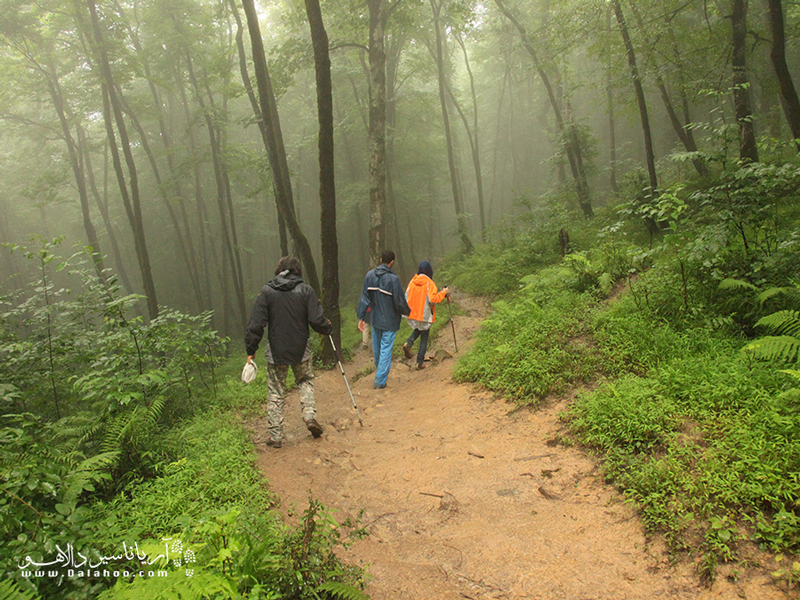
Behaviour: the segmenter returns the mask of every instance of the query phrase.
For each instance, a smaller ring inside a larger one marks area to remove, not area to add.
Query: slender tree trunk
[[[642,84],[636,62],[636,57],[619,0],[613,0],[613,6],[616,18],[626,50],[629,66],[638,104],[645,145],[646,160],[649,178],[650,195],[654,194],[658,187],[658,183],[651,132],[646,102]]]
[[[223,247],[223,260],[228,263],[229,275],[234,287],[236,300],[237,311],[242,328],[246,327],[247,315],[244,299],[243,283],[240,278],[240,269],[235,256],[234,245],[229,228],[229,213],[226,196],[226,175],[221,154],[221,144],[220,133],[217,129],[211,117],[214,107],[207,107],[199,83],[195,74],[191,57],[187,51],[185,58],[190,81],[195,93],[195,98],[202,112],[209,138],[215,180],[217,191],[217,204],[219,213]],[[225,279],[221,279],[221,284],[226,286]]]
[[[109,215],[107,194],[104,194],[105,199],[101,198],[96,182],[91,161],[91,153],[87,145],[85,135],[82,128],[78,125],[78,143],[83,158],[84,170],[89,186],[98,208],[108,235],[114,257],[115,265],[123,287],[127,294],[134,294],[134,289],[130,281],[126,270],[113,225]],[[106,150],[106,159],[105,170],[107,179],[108,162]],[[106,149],[108,144],[106,139]]]
[[[267,129],[267,150],[274,180],[279,211],[285,222],[289,233],[305,267],[305,278],[318,294],[321,292],[315,264],[310,246],[298,223],[295,213],[285,149],[281,132],[276,100],[271,85],[258,19],[253,0],[242,0],[251,40],[254,68],[262,115]]]
[[[752,113],[746,62],[747,9],[748,5],[747,0],[732,0],[731,5],[732,43],[733,90],[735,112],[739,129],[740,141],[740,159],[745,162],[759,162],[752,116]]]
[[[444,61],[444,42],[440,20],[443,1],[430,0],[433,16],[433,24],[435,32],[435,59],[437,64],[439,96],[442,114],[451,184],[457,222],[457,229],[464,250],[470,252],[474,249],[467,232],[466,216],[463,207],[463,203],[459,191],[455,160],[455,154],[453,144],[453,139],[447,106],[446,85],[446,77]]]
[[[132,110],[126,104],[125,108],[140,136],[143,146],[146,151],[164,202],[169,213],[178,242],[178,246],[194,291],[197,308],[200,312],[205,308],[200,280],[200,274],[190,226],[179,178],[175,176],[174,156],[171,139],[164,114],[162,98],[155,84],[150,68],[150,64],[142,47],[138,32],[140,25],[136,4],[133,8],[136,27],[128,27],[130,38],[139,56],[153,101],[153,106],[159,126],[160,139],[164,149],[169,172],[170,190],[173,198],[167,197],[167,191],[162,185],[157,163],[147,141],[147,137]],[[125,12],[120,3],[115,1],[115,5],[120,14],[124,16]],[[180,222],[171,203],[177,203],[181,218]],[[184,228],[181,232],[181,222]]]
[[[370,214],[369,247],[370,267],[380,264],[380,256],[386,244],[386,84],[385,25],[386,21],[384,0],[367,0],[369,15],[369,49],[368,53],[370,81],[369,90],[369,160]]]
[[[772,44],[770,56],[780,86],[782,105],[796,145],[800,151],[800,102],[786,61],[784,20],[781,0],[768,0],[772,38]]]
[[[324,27],[319,0],[304,0],[310,28],[314,52],[319,130],[318,144],[319,156],[319,182],[323,292],[322,297],[323,310],[333,325],[333,336],[337,349],[341,351],[341,325],[339,301],[338,247],[334,160],[334,131],[331,68],[328,37]],[[326,343],[324,361],[333,363],[333,349]]]
[[[63,137],[67,147],[70,163],[78,190],[84,229],[87,236],[87,241],[92,250],[93,261],[100,281],[106,282],[101,249],[95,228],[91,220],[89,202],[85,176],[80,159],[80,152],[74,141],[66,115],[63,94],[57,76],[44,73],[51,96],[52,101],[60,122]]]
[[[395,35],[391,40],[388,52],[386,56],[386,88],[387,92],[386,103],[386,197],[390,217],[389,230],[394,236],[394,249],[401,265],[401,270],[407,270],[409,266],[408,262],[404,259],[403,246],[398,213],[398,208],[394,192],[393,175],[395,157],[394,150],[394,135],[396,123],[396,99],[397,73],[400,57],[405,40],[401,35]]]
[[[580,144],[576,144],[577,136],[574,131],[568,132],[562,114],[560,106],[549,78],[525,29],[501,0],[494,0],[498,7],[504,15],[509,19],[519,32],[523,45],[530,55],[544,86],[553,109],[558,131],[564,138],[564,145],[573,178],[575,183],[579,206],[586,217],[591,218],[593,214],[586,176],[582,169],[582,164]],[[574,130],[574,126],[570,123],[569,127]]]
[[[202,278],[207,307],[213,310],[214,298],[211,290],[212,280],[210,243],[206,231],[208,217],[202,182],[201,166],[196,150],[199,146],[196,138],[194,128],[192,124],[193,120],[187,97],[183,78],[176,65],[176,84],[179,91],[188,133],[188,146],[191,153],[193,167],[193,179],[197,224],[200,243],[200,256],[202,260]]]
[[[610,170],[609,177],[609,182],[612,190],[615,194],[619,192],[616,173],[617,169],[617,162],[616,133],[614,107],[614,100],[610,70],[607,74],[607,80],[606,84],[609,130],[609,166]]]
[[[94,0],[87,0],[91,18],[95,41],[99,55],[104,92],[104,111],[108,136],[120,190],[134,235],[134,240],[142,277],[144,291],[147,298],[148,312],[151,319],[158,317],[158,306],[155,287],[152,275],[144,230],[136,167],[132,152],[122,111],[115,93],[115,85],[106,50]],[[112,112],[120,138],[120,142],[127,167],[130,187],[130,196],[128,196],[128,186],[123,172],[112,124]]]
[[[235,38],[239,56],[239,65],[241,77],[260,131],[265,149],[268,145],[268,134],[265,121],[264,121],[255,91],[254,91],[247,67],[247,58],[243,38],[243,27],[240,15],[234,0],[229,0],[229,6],[237,24],[237,30]],[[277,203],[277,194],[273,183],[273,197],[276,203],[275,207],[279,229],[280,244],[282,256],[288,256],[288,243],[285,223],[280,213]]]
[[[676,113],[672,103],[665,83],[659,72],[659,67],[653,54],[652,49],[655,47],[644,33],[644,22],[634,0],[630,5],[633,11],[640,29],[643,33],[646,47],[650,49],[649,55],[647,57],[652,65],[655,76],[655,81],[658,88],[673,129],[687,152],[696,153],[697,149],[693,136],[688,135],[688,131],[686,127],[689,123],[683,124]],[[698,158],[694,157],[692,162],[698,174],[702,177],[708,176],[708,170],[704,163]]]
[[[175,235],[178,251],[186,268],[195,297],[196,308],[201,311],[203,306],[198,273],[194,270],[186,242],[175,210],[167,194],[167,190],[163,183],[159,167],[144,130],[136,116],[127,104],[119,88],[117,91],[125,112],[129,117],[134,128],[138,132],[142,147],[145,152],[151,167],[161,199],[168,213]]]
[[[460,36],[456,35],[456,40],[460,47],[463,53],[465,66],[469,77],[473,112],[473,116],[472,133],[467,131],[470,141],[470,146],[472,154],[473,166],[475,172],[481,230],[481,240],[486,242],[486,229],[485,204],[481,163],[480,156],[480,141],[478,125],[478,107],[477,96],[474,77],[470,64],[468,54],[464,43]]]

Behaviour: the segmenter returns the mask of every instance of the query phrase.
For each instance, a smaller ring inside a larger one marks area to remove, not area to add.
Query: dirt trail
[[[258,443],[258,463],[287,510],[291,505],[301,512],[307,507],[309,491],[342,520],[363,510],[362,523],[371,535],[350,547],[345,560],[367,564],[373,578],[366,591],[373,600],[432,600],[529,598],[553,600],[688,598],[788,599],[759,571],[743,573],[734,581],[721,575],[711,588],[702,587],[690,565],[671,566],[662,544],[647,539],[636,509],[599,477],[597,461],[581,450],[552,444],[560,429],[558,414],[568,400],[563,399],[538,410],[513,411],[513,406],[473,387],[454,383],[450,374],[455,360],[447,359],[418,372],[402,361],[393,363],[386,390],[373,390],[371,374],[351,385],[365,425],[360,428],[339,370],[316,374],[317,419],[325,426],[325,436],[314,441],[302,425],[296,392],[288,396],[284,444],[278,451]],[[460,352],[465,351],[484,314],[484,306],[474,300],[460,297],[459,304],[469,315],[454,317]],[[344,368],[349,378],[371,362],[371,353],[361,352]],[[452,334],[449,330],[432,346],[454,352]],[[252,424],[257,441],[266,438],[266,405],[263,419]],[[404,324],[398,335],[409,334]]]

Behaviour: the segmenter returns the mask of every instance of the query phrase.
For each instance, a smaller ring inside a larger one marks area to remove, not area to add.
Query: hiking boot
[[[426,368],[426,365],[423,363],[418,363],[416,367],[416,370],[422,370]]]
[[[265,443],[266,446],[273,448],[278,449],[282,447],[282,440],[277,440],[271,439],[266,442]]]
[[[318,438],[322,435],[323,431],[322,426],[314,419],[306,421],[307,428],[311,433],[314,438]]]
[[[411,349],[407,344],[403,344],[402,348],[406,359],[412,359],[413,355]]]

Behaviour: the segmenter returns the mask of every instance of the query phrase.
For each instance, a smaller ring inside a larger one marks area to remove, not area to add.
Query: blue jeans
[[[372,327],[373,355],[376,368],[374,383],[374,388],[379,389],[385,387],[390,369],[392,357],[392,351],[397,331],[382,330]]]

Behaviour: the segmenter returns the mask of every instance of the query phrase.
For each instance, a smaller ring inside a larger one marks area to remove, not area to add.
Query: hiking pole
[[[355,410],[357,414],[360,425],[363,427],[363,423],[353,395],[347,379],[345,375],[343,367],[341,362],[339,359],[339,354],[336,348],[332,335],[329,335],[329,337],[332,347],[337,358],[337,362],[341,373],[343,377],[352,401]]]
[[[458,350],[455,331],[454,324],[452,317],[451,307],[449,297],[449,293],[446,297],[448,305],[448,311],[451,324],[453,333],[455,349],[456,354]]]

